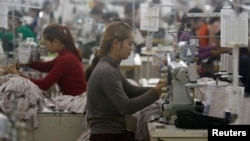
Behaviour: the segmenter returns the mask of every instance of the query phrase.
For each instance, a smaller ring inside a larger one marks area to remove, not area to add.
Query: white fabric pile
[[[83,94],[77,96],[65,95],[60,95],[53,98],[52,99],[52,103],[54,103],[54,109],[57,111],[61,111],[73,113],[85,113],[86,111],[87,98],[86,95],[87,95],[85,91]]]
[[[37,115],[38,111],[42,109],[43,102],[44,98],[43,93],[35,84],[28,79],[22,77],[17,75],[11,75],[3,77],[7,81],[0,86],[0,111],[10,117],[10,120],[16,120],[26,122],[27,126],[30,128],[34,128],[38,127],[38,119]],[[8,77],[8,79],[5,78]]]

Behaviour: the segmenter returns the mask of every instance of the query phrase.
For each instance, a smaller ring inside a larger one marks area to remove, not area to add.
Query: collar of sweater
[[[109,57],[105,56],[100,59],[108,62],[113,66],[115,67],[119,67],[119,66],[121,62],[120,60],[118,61],[119,60],[115,60]]]
[[[57,53],[60,55],[62,55],[66,53],[67,52],[69,52],[69,50],[64,48],[65,49],[63,49],[59,52]]]

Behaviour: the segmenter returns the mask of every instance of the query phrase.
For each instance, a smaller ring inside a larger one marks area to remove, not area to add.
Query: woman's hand
[[[166,87],[166,83],[162,82],[163,83],[158,83],[154,88],[157,92],[159,96],[160,96],[163,91],[162,87],[163,88]]]
[[[221,50],[219,49],[214,49],[210,51],[211,56],[218,57],[220,56],[221,52]]]
[[[17,68],[19,67],[19,61],[14,61],[13,64],[9,65],[6,70],[7,70],[8,73],[13,74],[19,74],[19,72]]]

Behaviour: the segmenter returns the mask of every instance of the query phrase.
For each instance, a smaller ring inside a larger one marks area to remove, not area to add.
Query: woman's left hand
[[[18,61],[15,61],[15,62],[7,67],[7,72],[11,74],[19,74],[19,73],[18,69],[17,71]]]

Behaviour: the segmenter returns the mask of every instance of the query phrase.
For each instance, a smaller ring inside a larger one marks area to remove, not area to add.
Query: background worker
[[[82,63],[82,59],[76,47],[71,33],[68,27],[57,24],[50,24],[44,29],[43,34],[43,39],[42,43],[45,47],[50,53],[56,53],[59,55],[52,60],[44,62],[45,61],[35,61],[28,64],[29,67],[36,70],[47,73],[45,77],[40,79],[36,79],[22,75],[17,69],[18,63],[15,63],[7,68],[7,71],[12,74],[19,74],[22,76],[26,77],[36,84],[39,88],[46,91],[47,90],[56,83],[57,83],[63,95],[70,95],[74,96],[79,95],[86,91],[86,87],[87,85],[85,77],[84,68]]]
[[[0,33],[1,34],[1,38],[3,43],[3,48],[5,52],[14,51],[14,40],[13,42],[14,35],[16,39],[20,39],[22,41],[27,39],[28,38],[34,38],[34,41],[36,41],[36,35],[35,33],[29,25],[25,24],[23,24],[22,20],[23,16],[19,11],[15,10],[13,11],[9,11],[8,14],[8,29],[6,29]],[[14,28],[14,32],[13,34],[13,30]],[[14,18],[13,16],[14,14]]]

